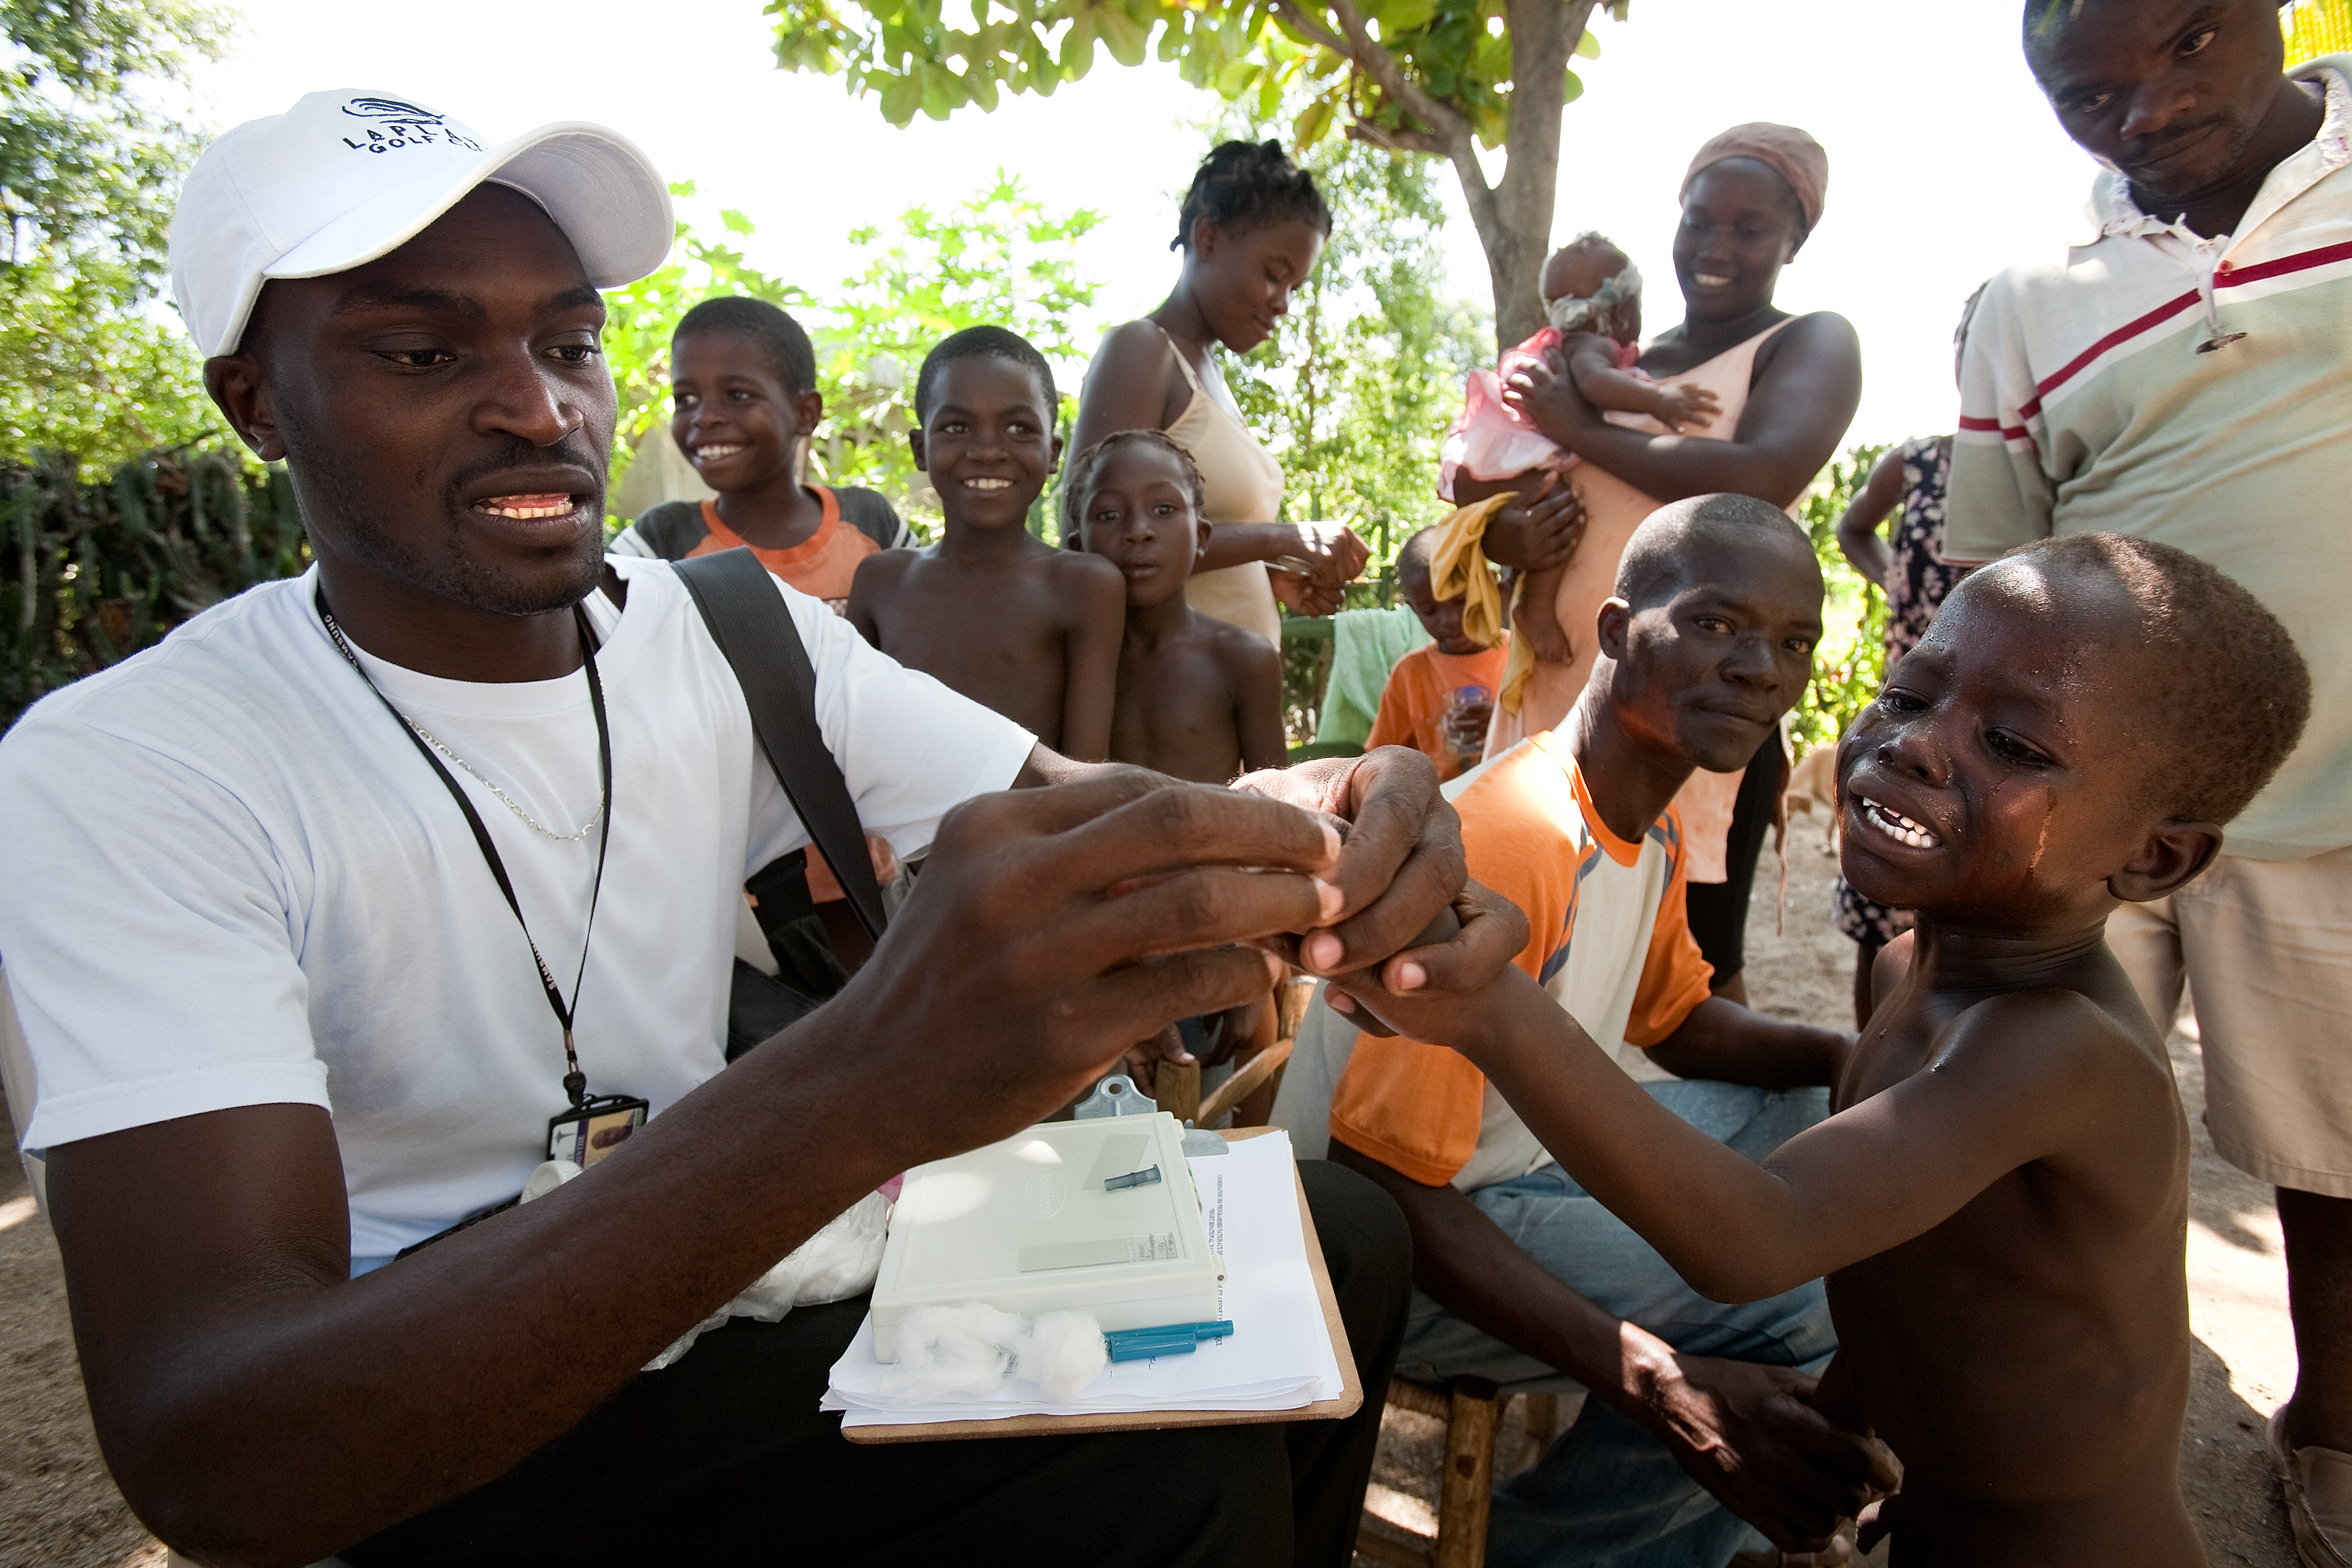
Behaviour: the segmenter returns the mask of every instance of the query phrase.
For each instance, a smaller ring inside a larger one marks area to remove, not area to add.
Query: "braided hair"
[[[1293,163],[1278,140],[1255,143],[1233,139],[1215,147],[1196,173],[1181,207],[1179,229],[1169,248],[1189,250],[1195,224],[1203,219],[1227,228],[1255,228],[1293,220],[1305,221],[1328,237],[1333,228],[1330,212],[1310,175]]]
[[[1124,447],[1139,444],[1157,447],[1174,455],[1196,519],[1205,508],[1205,482],[1190,451],[1161,430],[1134,429],[1114,432],[1086,448],[1069,464],[1065,482],[1064,542],[1066,548],[1084,551],[1085,510],[1100,468],[1112,455]]]

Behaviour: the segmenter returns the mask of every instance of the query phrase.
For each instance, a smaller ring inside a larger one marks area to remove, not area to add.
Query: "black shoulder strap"
[[[840,767],[824,742],[815,714],[815,677],[808,654],[770,574],[750,550],[729,550],[675,563],[674,569],[698,607],[716,643],[733,668],[744,693],[760,745],[797,814],[835,872],[863,926],[878,941],[887,920],[855,805]]]

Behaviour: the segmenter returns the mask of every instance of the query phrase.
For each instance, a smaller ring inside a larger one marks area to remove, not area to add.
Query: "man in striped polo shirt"
[[[2285,76],[2275,0],[2027,0],[2026,58],[2069,135],[2108,166],[2095,183],[2087,230],[2069,248],[2014,266],[1990,284],[1969,331],[1948,512],[1947,559],[1972,563],[2046,535],[2113,530],[2177,545],[2218,565],[2256,594],[2294,635],[2315,682],[2312,717],[2299,749],[2227,835],[2224,855],[2201,880],[2161,905],[2126,905],[2107,931],[2156,1018],[2168,1020],[2188,978],[2202,1027],[2210,1131],[2221,1155],[2277,1187],[2301,1367],[2296,1394],[2273,1422],[2272,1440],[2305,1563],[2343,1568],[2352,1552],[2352,380],[2345,373],[2352,311],[2352,56],[2326,57]]]

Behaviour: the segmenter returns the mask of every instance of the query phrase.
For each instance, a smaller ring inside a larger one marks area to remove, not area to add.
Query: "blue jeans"
[[[1579,1418],[1531,1469],[1500,1485],[1495,1493],[1487,1560],[1490,1568],[1722,1568],[1736,1552],[1762,1542],[1687,1476],[1657,1439],[1597,1399],[1587,1399]],[[1469,1194],[1478,1207],[1548,1271],[1597,1304],[1689,1353],[1820,1370],[1836,1348],[1825,1297],[1819,1280],[1757,1302],[1727,1307],[1696,1295],[1654,1249],[1557,1166],[1550,1166]],[[1827,1114],[1827,1091],[1817,1088],[1777,1092],[1713,1081],[1680,1080],[1643,1084],[1655,1100],[1697,1129],[1756,1160]],[[1557,1375],[1555,1370],[1463,1322],[1416,1289],[1397,1367],[1398,1374],[1433,1383],[1468,1373],[1503,1384]]]

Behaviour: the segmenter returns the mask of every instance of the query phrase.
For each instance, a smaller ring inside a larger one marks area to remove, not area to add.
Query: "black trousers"
[[[1718,979],[1726,980],[1744,970],[1746,925],[1756,868],[1787,773],[1788,763],[1777,729],[1750,761],[1738,791],[1726,848],[1727,880],[1719,884],[1686,884],[1686,912],[1692,934]]]
[[[1378,1435],[1383,1394],[1402,1333],[1411,1268],[1410,1236],[1393,1202],[1363,1177],[1323,1162],[1299,1168],[1366,1395],[1362,1409],[1348,1420],[860,1447],[841,1437],[838,1416],[817,1410],[829,1372],[864,1315],[866,1300],[797,1310],[774,1325],[738,1319],[702,1337],[689,1354],[663,1372],[639,1375],[578,1426],[492,1483],[388,1530],[341,1554],[357,1568],[400,1564],[798,1564],[919,1565],[1007,1563],[1036,1568],[1169,1568],[1186,1563],[1343,1568],[1349,1562]]]

